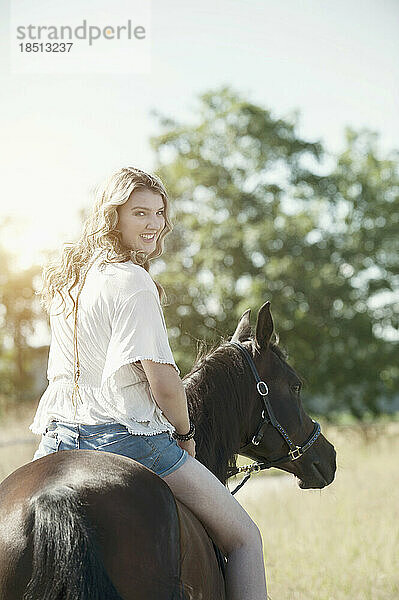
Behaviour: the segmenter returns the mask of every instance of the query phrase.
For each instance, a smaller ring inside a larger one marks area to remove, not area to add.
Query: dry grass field
[[[338,468],[335,481],[326,490],[300,490],[290,475],[273,476],[269,473],[256,475],[235,495],[257,523],[263,534],[269,593],[271,600],[393,600],[399,598],[399,571],[397,565],[399,557],[399,423],[377,425],[368,430],[367,438],[359,427],[323,427],[324,432],[337,449]],[[28,428],[33,412],[33,408],[3,415],[0,424],[0,480],[19,466],[30,461],[39,439],[28,432]],[[10,445],[3,445],[17,440],[21,442]]]
[[[252,488],[243,487],[237,494],[237,498],[257,523],[263,534],[269,593],[271,600],[397,600],[399,596],[399,465],[399,423],[393,423],[370,430],[367,440],[358,428],[322,428],[336,448],[338,467],[335,481],[325,490],[300,490],[292,477],[264,477],[253,482]]]

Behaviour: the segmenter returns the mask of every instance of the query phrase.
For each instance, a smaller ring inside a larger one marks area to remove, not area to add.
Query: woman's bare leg
[[[202,522],[216,543],[227,557],[226,582],[227,600],[266,600],[267,596],[261,534],[256,525],[238,502],[227,489],[211,472],[192,456],[188,456],[184,464],[174,472],[164,477],[165,482],[169,485],[176,497],[192,511]]]

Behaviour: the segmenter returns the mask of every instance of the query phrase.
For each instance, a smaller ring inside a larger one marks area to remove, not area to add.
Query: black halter
[[[270,424],[279,432],[290,449],[286,455],[274,460],[264,460],[245,467],[235,467],[229,471],[228,478],[242,472],[247,472],[248,474],[238,486],[233,490],[232,494],[235,494],[246,482],[252,473],[273,467],[289,461],[293,461],[298,459],[312,446],[319,436],[321,431],[320,425],[315,420],[312,433],[302,446],[298,446],[293,443],[286,431],[278,421],[275,416],[268,397],[269,391],[267,384],[263,381],[260,378],[253,360],[249,352],[240,342],[232,341],[231,344],[239,348],[244,355],[254,375],[256,382],[257,391],[261,395],[264,407],[262,413],[262,420],[250,442],[244,446],[240,448],[239,453],[244,452],[254,446],[258,446],[262,439],[265,433],[266,427]]]

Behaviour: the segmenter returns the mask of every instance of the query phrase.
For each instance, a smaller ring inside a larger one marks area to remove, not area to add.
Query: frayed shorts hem
[[[189,455],[187,451],[183,449],[183,453],[179,460],[172,466],[164,471],[157,474],[161,477],[164,477],[172,473],[181,467],[186,461]]]

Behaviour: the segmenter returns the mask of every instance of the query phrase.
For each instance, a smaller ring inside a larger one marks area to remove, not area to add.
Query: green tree
[[[15,259],[0,245],[0,315],[1,323],[0,346],[0,393],[9,403],[31,399],[34,375],[31,368],[35,353],[29,344],[29,338],[34,333],[36,321],[43,320],[39,303],[34,294],[34,279],[40,274],[40,269],[37,265],[25,270],[20,270],[15,267]]]
[[[346,133],[348,147],[342,155],[334,158],[334,166],[326,176],[317,174],[321,161],[327,156],[320,143],[310,143],[297,136],[297,114],[289,120],[274,118],[269,111],[245,100],[228,88],[200,96],[197,123],[184,125],[158,115],[163,133],[151,140],[157,155],[159,174],[167,183],[174,210],[175,228],[167,243],[168,258],[157,262],[159,278],[168,291],[169,305],[165,311],[176,357],[184,372],[190,368],[196,352],[196,339],[213,343],[232,332],[237,319],[248,306],[255,311],[269,298],[283,345],[289,349],[292,363],[308,382],[308,404],[327,415],[341,409],[349,409],[360,418],[368,410],[376,414],[393,398],[398,374],[394,358],[395,344],[383,337],[387,324],[394,328],[397,318],[397,306],[389,302],[374,309],[368,301],[374,293],[397,288],[397,259],[393,230],[398,217],[398,184],[397,159],[378,160],[372,143],[376,138],[366,133],[357,137],[350,129]],[[380,267],[369,278],[364,272],[371,267]],[[355,189],[363,198],[354,197]]]

